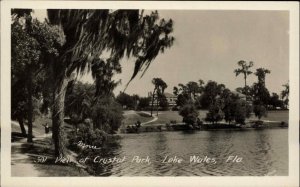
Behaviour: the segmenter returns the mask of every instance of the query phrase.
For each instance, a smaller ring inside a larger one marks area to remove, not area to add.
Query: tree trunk
[[[52,137],[54,141],[55,151],[55,155],[56,157],[61,156],[66,156],[65,143],[65,135],[63,127],[64,125],[64,105],[66,90],[69,80],[68,78],[64,76],[64,77],[60,78],[57,83],[53,89],[54,90],[53,97],[52,119]]]
[[[158,93],[157,95],[157,115],[158,117],[158,112],[159,102]]]
[[[32,72],[31,68],[28,68],[28,73],[27,88],[29,97],[28,100],[28,114],[27,118],[28,122],[28,129],[27,142],[33,142],[32,138],[33,138],[32,130],[33,126],[33,85],[32,80],[33,82]]]
[[[247,77],[245,73],[244,76],[245,87],[245,89],[247,85],[246,82]]]
[[[26,130],[25,128],[23,119],[20,117],[18,120],[20,127],[22,135],[26,136],[27,135]]]
[[[152,94],[152,98],[151,111],[151,118],[152,116],[153,109],[154,99],[154,94],[156,90],[156,88],[155,88]]]

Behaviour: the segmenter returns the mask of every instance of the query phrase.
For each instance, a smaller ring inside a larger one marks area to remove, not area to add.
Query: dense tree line
[[[233,92],[226,88],[226,86],[210,80],[206,84],[201,80],[198,82],[191,81],[186,84],[178,84],[178,87],[173,87],[173,92],[177,97],[177,105],[180,109],[179,114],[183,116],[183,121],[189,124],[194,124],[196,121],[198,114],[199,116],[197,109],[204,109],[208,110],[205,120],[214,123],[224,120],[229,123],[233,121],[240,124],[245,124],[245,120],[250,117],[252,111],[259,120],[261,117],[266,116],[269,109],[287,108],[288,104],[289,87],[288,84],[283,85],[284,89],[281,93],[281,99],[278,94],[274,93],[271,95],[265,84],[266,75],[271,73],[270,70],[263,68],[259,68],[253,73],[250,69],[255,64],[251,61],[248,63],[242,60],[237,63],[240,68],[237,68],[234,72],[236,76],[242,74],[244,77],[244,87],[240,87],[235,90],[238,92]],[[250,74],[254,74],[257,78],[257,81],[251,86],[247,86],[247,79]]]

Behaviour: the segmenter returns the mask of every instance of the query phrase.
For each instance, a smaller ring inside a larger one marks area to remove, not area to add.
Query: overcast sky
[[[282,85],[288,82],[289,76],[289,15],[287,11],[240,11],[218,10],[214,11],[210,10],[195,10],[187,11],[175,10],[165,11],[159,10],[160,18],[172,18],[174,22],[174,30],[173,35],[176,40],[173,46],[155,59],[146,73],[142,78],[138,77],[133,80],[127,88],[126,93],[146,96],[149,91],[154,90],[151,81],[154,77],[161,77],[168,85],[166,92],[173,93],[173,87],[178,85],[178,83],[186,83],[189,81],[197,81],[201,79],[205,81],[212,80],[225,84],[229,89],[233,90],[244,85],[243,75],[236,77],[233,72],[239,60],[252,61],[254,62],[253,72],[257,68],[263,67],[271,70],[271,74],[267,75],[266,80],[266,85],[270,92],[279,92],[283,89]],[[122,73],[114,77],[115,80],[122,79],[122,84],[117,87],[115,91],[116,94],[123,90],[125,86],[132,74],[134,65],[133,59],[122,59]],[[247,82],[250,86],[256,79],[255,75],[250,75]],[[35,11],[36,16],[40,18],[45,17],[45,11]],[[91,77],[87,75],[81,79],[92,83]]]

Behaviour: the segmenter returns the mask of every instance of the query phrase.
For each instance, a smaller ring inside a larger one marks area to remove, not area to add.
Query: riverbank
[[[192,130],[244,130],[259,129],[282,128],[288,128],[288,117],[289,111],[270,111],[267,117],[263,117],[260,123],[257,123],[258,120],[253,115],[246,121],[246,125],[239,125],[229,124],[224,121],[219,122],[218,124],[214,124],[205,122],[199,127],[194,127],[188,126],[181,122],[182,118],[178,113],[178,111],[160,111],[158,117],[156,114],[152,115],[158,119],[153,122],[151,116],[147,116],[149,121],[150,122],[142,123],[141,127],[137,128],[130,128],[126,131],[126,127],[131,126],[137,121],[141,119],[135,111],[131,111],[131,115],[125,115],[125,122],[127,117],[130,117],[132,124],[127,123],[123,125],[121,133],[135,133],[152,132],[169,131]],[[203,120],[205,118],[207,111],[201,110],[199,113],[199,118]],[[142,119],[146,120],[147,118]]]
[[[253,122],[249,122],[245,125],[239,125],[222,123],[214,124],[209,123],[205,123],[200,126],[195,126],[197,127],[190,126],[183,123],[171,124],[153,124],[150,126],[142,126],[136,130],[134,131],[127,131],[124,133],[138,133],[151,132],[172,131],[188,131],[192,130],[199,131],[222,130],[244,130],[263,129],[267,129],[284,128],[288,128],[288,124],[286,123],[271,121],[273,122],[265,121],[264,120],[264,124],[258,125]]]

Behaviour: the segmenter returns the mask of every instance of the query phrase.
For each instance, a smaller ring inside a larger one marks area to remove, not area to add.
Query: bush
[[[236,123],[241,124],[245,124],[245,120],[250,117],[251,110],[252,110],[250,105],[245,101],[238,98],[233,97],[231,98],[226,100],[226,103],[224,108],[223,109],[224,115],[224,119],[229,123],[234,120]]]
[[[97,102],[97,103],[92,109],[92,118],[94,126],[94,128],[97,128],[111,134],[115,133],[121,125],[121,124],[123,117],[123,112],[122,107],[118,103],[113,100],[113,98],[106,97],[101,99]]]
[[[77,145],[79,141],[81,141],[85,144],[92,145],[98,147],[103,147],[103,144],[107,138],[107,134],[105,132],[98,129],[94,130],[90,128],[88,124],[84,124],[82,122],[74,132],[73,130],[69,136],[69,147],[70,149],[80,153],[83,150]]]
[[[119,140],[119,136],[107,134],[107,133],[99,129],[93,130],[86,124],[79,124],[77,130],[69,134],[69,148],[77,153],[78,153],[78,160],[82,159],[89,158],[85,163],[87,167],[88,172],[93,175],[99,175],[104,173],[112,165],[96,164],[92,160],[97,156],[108,159],[115,156],[116,149],[120,148]],[[98,149],[88,148],[84,148],[78,145],[79,140],[86,145],[94,146]]]
[[[147,97],[141,97],[138,104],[138,110],[145,110],[149,108],[150,106],[150,104],[151,98]]]
[[[190,124],[192,125],[196,123],[197,119],[197,118],[199,114],[197,110],[197,109],[193,103],[189,103],[187,104],[186,104],[180,109],[179,113],[183,118],[183,122],[188,123],[186,124]]]
[[[159,100],[159,105],[162,111],[164,111],[168,110],[169,104],[165,96],[163,95],[162,95]]]
[[[261,117],[266,116],[267,116],[267,110],[265,106],[261,105],[254,105],[253,110],[253,111],[255,115],[258,119],[261,119]]]
[[[244,126],[246,118],[249,118],[252,110],[251,106],[245,101],[241,100],[237,100],[236,108],[235,109],[234,118],[236,123],[243,124]]]
[[[217,122],[222,120],[224,116],[224,115],[220,107],[216,104],[212,104],[209,108],[209,110],[207,114],[206,113],[206,117],[205,120],[213,123],[214,125]]]

